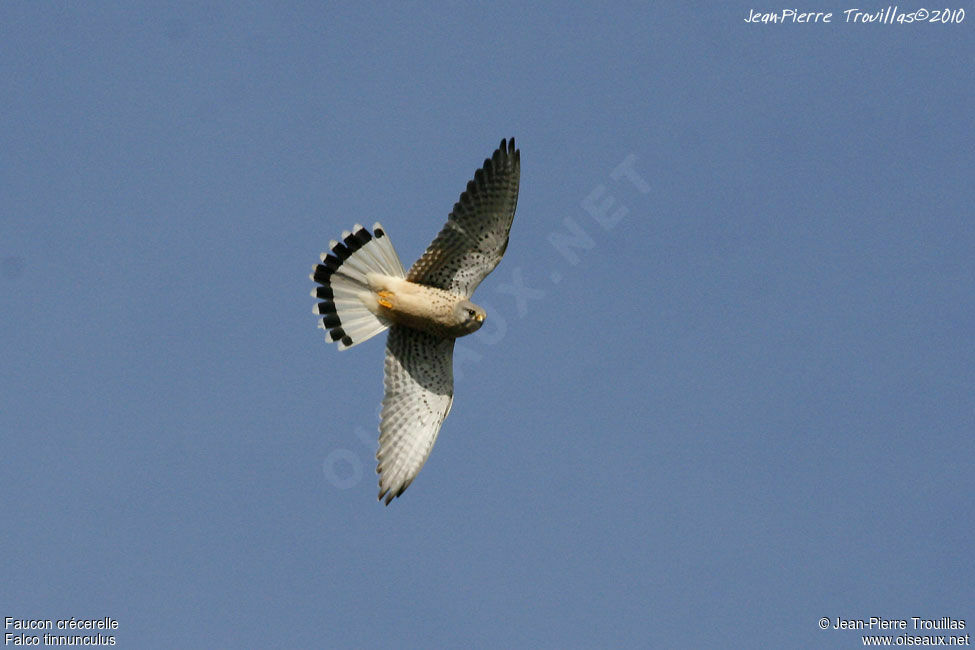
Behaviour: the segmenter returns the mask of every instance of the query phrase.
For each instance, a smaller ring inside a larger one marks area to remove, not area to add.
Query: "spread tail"
[[[322,316],[318,326],[327,331],[326,340],[337,343],[340,351],[358,344],[386,330],[392,324],[371,311],[367,304],[376,302],[367,279],[367,274],[374,273],[401,278],[405,277],[405,271],[388,237],[380,224],[376,222],[371,233],[357,223],[352,232],[344,231],[342,242],[330,241],[330,252],[321,254],[321,264],[316,265],[310,277],[320,285],[310,294],[322,301],[315,306],[314,312]]]

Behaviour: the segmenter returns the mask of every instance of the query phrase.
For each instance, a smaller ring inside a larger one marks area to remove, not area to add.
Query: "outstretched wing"
[[[518,197],[520,173],[520,151],[515,148],[514,137],[506,141],[502,140],[500,146],[475,174],[455,205],[444,227],[422,256],[411,268],[407,276],[409,281],[441,288],[469,298],[477,286],[498,264],[505,251]]]
[[[425,332],[394,324],[388,334],[385,362],[385,391],[381,414],[379,448],[377,453],[379,480],[379,500],[385,499],[386,506],[408,487],[428,458],[443,422],[449,412],[453,395],[452,355],[455,339],[437,337]]]

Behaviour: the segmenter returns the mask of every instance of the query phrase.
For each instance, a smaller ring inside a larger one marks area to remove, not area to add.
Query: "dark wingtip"
[[[385,501],[385,505],[388,506],[392,500],[401,496],[406,489],[412,483],[412,479],[397,489],[389,488],[384,489],[380,486],[380,491],[378,497],[378,501]],[[379,471],[377,467],[377,472]]]
[[[520,161],[520,151],[516,148],[515,139],[513,136],[506,140],[502,138],[499,148],[496,153],[495,156],[505,155],[509,157],[513,157],[515,161]]]

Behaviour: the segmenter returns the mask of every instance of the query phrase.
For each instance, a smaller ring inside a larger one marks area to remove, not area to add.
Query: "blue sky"
[[[120,647],[593,647],[857,647],[858,631],[818,629],[819,618],[975,619],[972,550],[975,433],[975,269],[972,5],[962,24],[867,25],[842,23],[843,5],[821,3],[799,9],[836,12],[831,24],[745,24],[748,9],[777,10],[739,3],[628,3],[609,8],[510,3],[463,6],[391,3],[343,10],[322,3],[181,5],[11,2],[0,5],[0,377],[1,615],[21,618],[114,617]],[[507,255],[473,297],[490,312],[483,330],[459,342],[454,405],[429,462],[406,494],[387,508],[377,503],[373,458],[382,388],[382,337],[340,354],[315,326],[307,274],[328,241],[357,222],[382,221],[406,265],[420,256],[481,161],[508,135],[522,151],[521,194]]]

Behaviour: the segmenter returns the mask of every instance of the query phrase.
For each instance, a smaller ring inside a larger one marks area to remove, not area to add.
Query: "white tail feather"
[[[319,327],[328,331],[327,340],[337,343],[340,350],[356,345],[382,332],[391,325],[388,321],[374,313],[376,301],[367,279],[370,272],[404,279],[405,272],[396,252],[380,224],[376,223],[372,234],[356,223],[352,232],[342,232],[343,241],[330,241],[330,251],[321,255],[322,264],[316,266],[310,278],[322,285],[311,292],[322,301],[313,310],[321,316]]]

